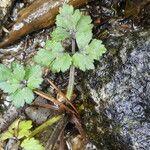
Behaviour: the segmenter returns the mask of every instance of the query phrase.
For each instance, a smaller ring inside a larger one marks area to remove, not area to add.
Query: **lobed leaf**
[[[15,137],[18,139],[20,139],[26,137],[30,134],[30,130],[32,127],[32,121],[28,120],[29,121],[24,120],[26,121],[20,121],[20,119],[15,120],[12,124],[11,124],[6,132],[2,133],[2,135],[0,139],[1,140],[5,140],[10,138]]]
[[[52,39],[55,41],[59,41],[57,42],[62,41],[70,37],[69,31],[68,33],[64,28],[58,27],[51,33]]]
[[[46,43],[46,47],[45,45],[46,50],[49,50],[57,52],[63,52],[64,51],[64,47],[63,49],[61,42],[56,41],[52,40],[48,40]]]
[[[32,127],[32,121],[28,120],[29,121],[24,120],[26,121],[21,121],[19,124],[18,130],[18,134],[17,138],[20,139],[24,137],[26,137],[31,133],[30,130]]]
[[[27,70],[26,78],[27,80],[27,87],[31,88],[29,89],[34,89],[39,87],[43,80],[42,75],[42,68],[38,65],[34,65],[36,66],[31,67],[28,69]]]
[[[3,90],[4,93],[6,93],[10,94],[15,92],[20,86],[20,85],[15,83],[13,84],[9,83],[9,81],[5,81],[7,82],[0,82],[0,89]]]
[[[10,138],[14,137],[14,136],[11,132],[7,131],[3,133],[2,133],[0,138],[0,142],[2,140],[3,141]]]
[[[60,71],[64,72],[69,69],[72,63],[72,59],[70,55],[66,53],[62,55],[58,57],[57,57],[51,65],[52,66],[50,66],[52,71],[55,72],[60,72]]]
[[[83,71],[87,70],[94,69],[94,66],[93,61],[89,56],[79,53],[77,53],[73,55],[73,65],[77,68],[78,68]]]
[[[8,130],[3,133],[2,134],[0,138],[0,140],[4,140],[15,137],[16,136],[15,133],[17,128],[18,130],[18,126],[20,119],[15,120],[9,127]]]
[[[29,138],[25,139],[21,144],[21,147],[26,150],[45,150],[45,148],[41,145],[39,141],[34,138]]]
[[[18,80],[23,80],[25,75],[25,70],[23,65],[17,63],[16,62],[14,66],[13,64],[13,77],[17,79]]]
[[[95,39],[93,40],[92,40],[91,44],[90,42],[88,49],[87,47],[87,51],[89,55],[92,59],[99,60],[99,59],[102,55],[103,54],[106,52],[106,48],[105,47],[102,43],[102,41]]]
[[[18,107],[23,107],[25,103],[26,103],[30,104],[33,100],[34,99],[34,95],[32,91],[32,90],[27,87],[24,88],[19,90],[18,90],[14,93],[9,96],[9,98],[12,102],[15,107],[20,108]]]
[[[77,29],[76,36],[75,34],[77,44],[79,48],[79,49],[83,50],[89,43],[91,41],[93,33],[92,35],[92,29],[93,25],[91,23],[92,21],[90,16],[82,16],[77,25]]]
[[[49,66],[50,64],[54,59],[54,57],[52,56],[50,51],[44,49],[40,49],[37,53],[37,54],[34,58],[35,62],[37,62],[37,63],[42,65],[45,66]]]
[[[3,81],[7,80],[9,76],[10,78],[11,75],[11,69],[2,64],[0,64],[0,82]]]
[[[65,4],[64,3],[63,7],[60,7],[59,12],[60,14],[56,16],[56,24],[57,26],[68,30],[71,29],[72,29],[72,22],[70,21],[72,14],[73,16],[74,8],[72,6]]]

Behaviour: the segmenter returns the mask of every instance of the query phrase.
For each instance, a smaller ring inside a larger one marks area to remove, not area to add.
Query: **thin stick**
[[[55,85],[50,79],[47,79],[47,80],[52,86],[52,88],[53,86],[55,90],[61,94],[64,98],[64,100],[66,100],[69,105],[70,103],[70,105],[74,110],[76,113],[77,115],[78,113],[77,109],[73,106],[73,105],[62,91],[56,86]]]
[[[69,84],[68,84],[66,97],[70,100],[71,100],[74,88],[74,84],[75,76],[74,78],[75,74],[75,67],[72,65],[70,69],[69,80]],[[75,43],[75,39],[72,38],[72,52],[74,55],[75,51],[75,45],[76,47]]]
[[[57,104],[61,107],[65,109],[65,110],[74,114],[76,113],[74,111],[70,109],[62,103],[56,100],[51,97],[50,97],[46,94],[41,91],[39,91],[35,90],[34,92],[38,95],[48,100],[49,100],[55,104]]]
[[[53,149],[55,145],[58,140],[59,136],[61,135],[65,128],[68,123],[68,117],[64,116],[58,123],[55,128],[46,145],[46,149],[49,150],[53,150]]]

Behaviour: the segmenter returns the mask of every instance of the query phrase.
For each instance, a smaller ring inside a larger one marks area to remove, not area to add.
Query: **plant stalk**
[[[63,116],[64,115],[60,115],[55,117],[54,117],[48,120],[41,125],[36,128],[35,127],[35,131],[34,129],[29,136],[30,138],[41,132],[47,128],[47,127],[52,125],[60,120]]]
[[[69,84],[68,84],[66,97],[70,100],[71,100],[74,88],[75,73],[75,68],[73,65],[70,67],[69,80]],[[72,38],[72,54],[76,53],[75,52],[76,45],[75,44],[75,39]]]

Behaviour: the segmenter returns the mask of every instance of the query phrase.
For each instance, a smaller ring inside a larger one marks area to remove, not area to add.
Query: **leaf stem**
[[[73,92],[74,88],[75,73],[75,67],[72,65],[70,69],[69,78],[69,84],[68,84],[66,97],[70,100],[72,97]],[[75,44],[75,40],[76,39],[72,38],[72,54],[76,53],[75,52],[75,50],[76,44],[75,46],[76,42]]]
[[[48,120],[41,125],[36,128],[35,127],[35,131],[34,129],[29,136],[30,138],[41,132],[49,126],[53,125],[55,123],[60,120],[63,116],[64,115],[60,115],[55,117],[54,117]]]

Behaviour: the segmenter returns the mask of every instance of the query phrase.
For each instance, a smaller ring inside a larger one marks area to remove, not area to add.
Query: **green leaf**
[[[61,56],[56,58],[52,64],[51,66],[51,70],[54,72],[60,72],[60,71],[64,72],[69,69],[72,63],[72,59],[70,55],[66,53],[62,55]]]
[[[1,82],[0,85],[0,89],[3,90],[4,93],[6,93],[10,94],[15,92],[20,86],[19,84],[14,84],[16,83],[12,84],[8,82],[10,81],[5,81],[7,82]]]
[[[34,138],[29,138],[31,139],[28,138],[26,139],[21,143],[21,147],[25,149],[26,150],[45,150],[45,148],[41,145],[39,141]]]
[[[66,15],[70,15],[73,14],[74,10],[73,6],[67,4],[63,4],[63,5],[64,6],[60,7],[59,12],[61,15],[65,17]]]
[[[31,131],[30,130],[32,127],[32,121],[28,120],[29,121],[20,121],[20,119],[18,119],[14,121],[9,127],[7,131],[3,133],[0,139],[1,140],[5,140],[10,138],[15,137],[18,139],[20,139],[24,137],[27,137],[29,135]]]
[[[64,47],[63,49],[61,42],[51,41],[51,46],[50,44],[52,51],[59,52],[63,52],[64,51]]]
[[[19,129],[17,138],[20,139],[24,137],[28,137],[31,132],[30,130],[32,127],[32,121],[28,120],[29,121],[21,121],[19,124],[18,131]]]
[[[76,41],[79,48],[79,49],[83,51],[84,49],[85,51],[85,49],[88,45],[92,38],[92,33],[89,29],[88,31],[81,32],[77,32],[76,35]]]
[[[13,94],[9,96],[10,101],[11,100],[15,107],[20,108],[18,107],[23,107],[25,103],[25,102],[29,104],[33,101],[34,97],[34,95],[32,91],[33,90],[31,90],[27,87],[24,88],[17,91]]]
[[[41,83],[42,83],[43,79],[44,78],[39,77],[35,78],[34,77],[30,77],[28,81],[27,87],[28,86],[30,89],[34,90],[33,89],[39,88]]]
[[[76,31],[76,27],[78,22],[80,19],[82,15],[80,11],[79,10],[75,10],[74,12],[74,8],[72,6],[65,4],[64,3],[63,7],[61,7],[59,12],[60,12],[59,16],[58,14],[56,18],[56,23],[57,27],[61,27],[61,28],[66,30],[67,32],[71,34]]]
[[[33,66],[28,69],[27,70],[26,79],[28,80],[27,83],[27,87],[31,88],[29,89],[34,89],[39,87],[43,80],[42,77],[42,68],[38,65],[34,65],[36,66]]]
[[[92,29],[93,25],[91,24],[92,20],[91,20],[90,16],[82,16],[79,22],[78,22],[76,35],[75,35],[78,47],[79,47],[79,49],[83,50],[88,45],[92,38]]]
[[[79,53],[77,53],[73,55],[73,65],[77,68],[78,68],[83,71],[87,70],[94,69],[94,66],[93,61],[89,56]]]
[[[7,80],[9,76],[10,78],[11,75],[11,69],[2,64],[0,64],[0,82],[3,81]]]
[[[77,25],[77,31],[80,32],[90,30],[92,30],[93,26],[93,24],[91,24],[92,20],[90,16],[83,16],[83,14],[79,21]]]
[[[16,136],[15,133],[16,129],[18,129],[18,126],[20,119],[15,120],[9,127],[8,130],[3,133],[2,134],[0,138],[0,140],[5,140]]]
[[[61,41],[65,40],[65,39],[70,37],[69,31],[68,33],[65,29],[64,29],[60,27],[57,27],[51,34],[53,40],[56,41]]]
[[[13,67],[13,72],[14,78],[16,78],[18,80],[22,80],[24,78],[25,74],[24,66],[20,64],[16,63],[15,64]]]
[[[10,138],[14,137],[14,135],[8,131],[7,131],[3,133],[2,133],[0,138],[0,142],[2,140],[3,141]]]
[[[72,25],[70,19],[74,11],[74,8],[72,6],[65,4],[61,7],[60,6],[59,12],[60,14],[56,16],[56,24],[59,28],[60,27],[67,29],[71,29],[72,27]]]
[[[52,40],[47,40],[46,42],[45,49],[48,50],[58,52],[63,52],[64,51],[64,47],[63,49],[61,42],[56,41]]]
[[[50,64],[55,58],[52,54],[51,56],[51,52],[47,50],[43,49],[40,49],[37,53],[37,54],[34,58],[35,62],[36,62],[44,66],[49,66]]]
[[[81,12],[77,9],[78,10],[75,10],[71,18],[72,25],[74,29],[75,29],[79,21],[82,16]]]
[[[95,39],[93,40],[92,40],[91,44],[90,42],[88,49],[87,47],[87,51],[90,57],[96,60],[100,60],[99,59],[102,55],[103,54],[106,52],[106,48],[105,47],[102,43],[102,41]]]

